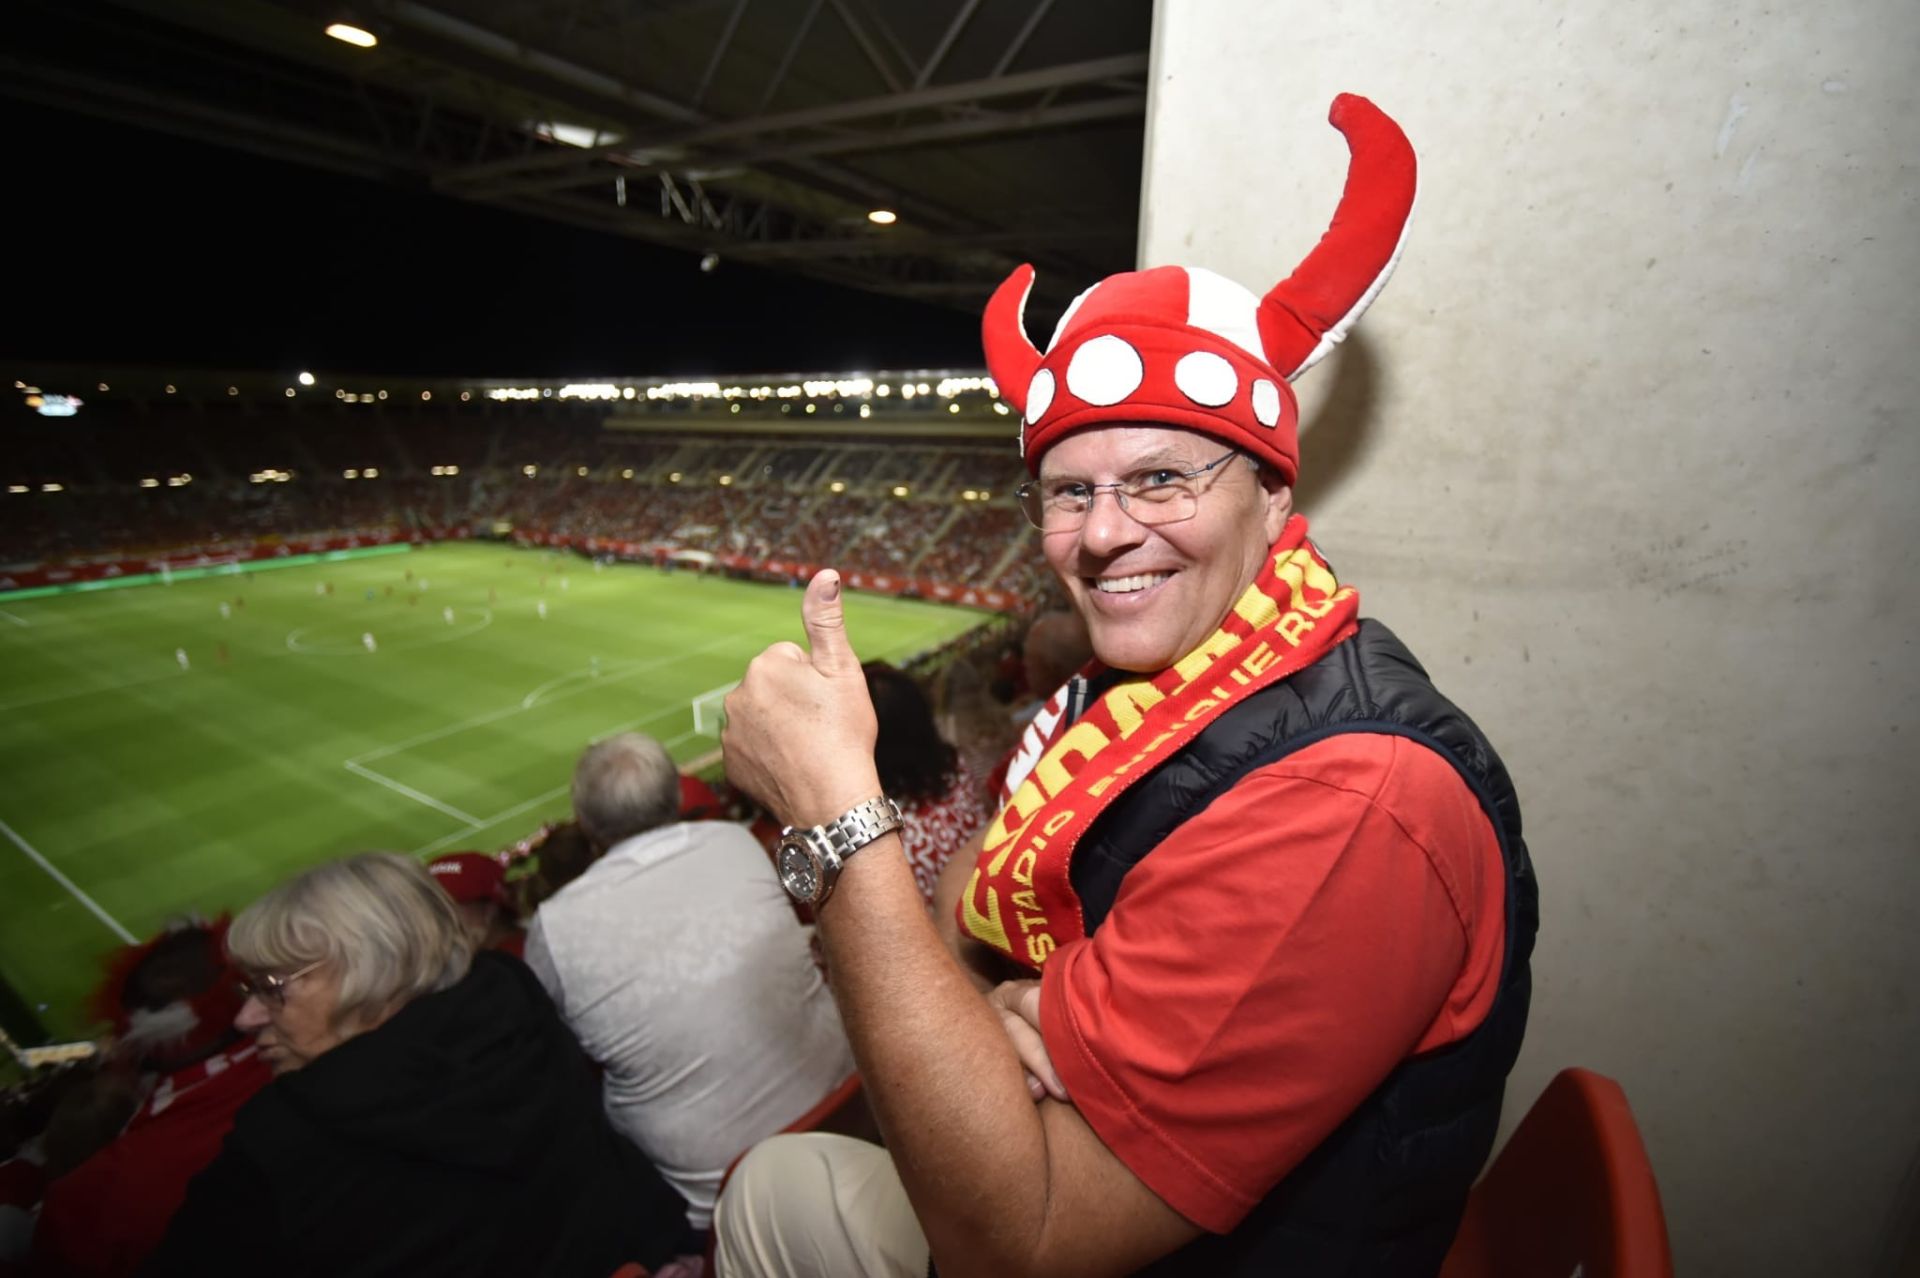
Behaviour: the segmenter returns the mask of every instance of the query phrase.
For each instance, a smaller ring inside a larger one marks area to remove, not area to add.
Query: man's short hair
[[[592,743],[582,755],[575,769],[572,784],[572,798],[576,821],[596,845],[606,848],[675,820],[680,800],[679,773],[664,747],[652,737],[641,733],[624,733]]]
[[[316,866],[275,887],[235,918],[226,937],[230,956],[238,966],[258,972],[289,971],[326,959],[340,971],[338,1021],[362,1010],[379,1011],[452,986],[465,976],[473,953],[456,906],[418,861],[392,853],[368,853]]]

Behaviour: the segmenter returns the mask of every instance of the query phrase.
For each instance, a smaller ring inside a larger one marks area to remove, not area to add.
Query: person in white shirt
[[[572,786],[576,820],[604,855],[540,907],[528,932],[526,959],[591,1057],[604,1067],[604,1101],[612,1122],[639,1146],[689,1204],[689,1224],[705,1229],[725,1171],[744,1150],[805,1114],[855,1069],[840,1017],[766,852],[743,827],[724,821],[678,821],[679,776],[665,749],[652,737],[628,732],[590,745],[577,765]]]

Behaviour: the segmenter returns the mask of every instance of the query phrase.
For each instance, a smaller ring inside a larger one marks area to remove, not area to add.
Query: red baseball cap
[[[504,905],[508,903],[502,866],[496,858],[484,853],[468,851],[447,854],[434,858],[427,867],[429,872],[454,901],[462,903],[488,900]]]

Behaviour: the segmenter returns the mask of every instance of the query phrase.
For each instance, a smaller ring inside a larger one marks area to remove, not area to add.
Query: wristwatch
[[[904,825],[899,804],[883,795],[860,803],[829,823],[807,828],[785,827],[777,845],[777,864],[783,886],[796,901],[818,908],[831,894],[846,860],[866,845]]]

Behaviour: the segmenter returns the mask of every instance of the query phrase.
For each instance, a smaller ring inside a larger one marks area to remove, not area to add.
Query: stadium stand
[[[926,592],[1019,611],[1046,604],[1047,580],[1010,493],[1023,476],[1002,442],[983,439],[979,419],[998,429],[1005,417],[977,412],[973,430],[935,435],[934,395],[894,403],[874,421],[845,421],[848,404],[828,395],[817,404],[829,418],[819,434],[793,430],[790,401],[735,423],[677,401],[649,406],[647,428],[577,403],[464,403],[350,402],[341,398],[286,407],[251,396],[202,395],[180,404],[146,399],[89,406],[86,417],[50,422],[19,411],[0,470],[0,587],[82,576],[109,563],[137,572],[141,561],[246,553],[251,547],[332,538],[431,540],[449,536],[499,535],[633,558],[690,557],[732,571],[784,579],[829,562],[876,588]]]

